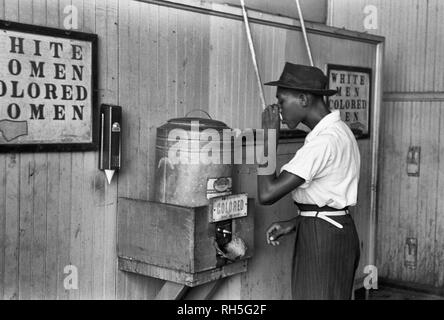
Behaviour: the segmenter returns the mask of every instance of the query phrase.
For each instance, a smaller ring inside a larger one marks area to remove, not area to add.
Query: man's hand
[[[269,105],[269,106],[262,112],[262,129],[264,129],[264,151],[268,156],[268,143],[267,143],[269,136],[269,130],[275,130],[276,148],[279,142],[280,124],[280,106],[277,104]]]
[[[293,230],[294,224],[291,224],[286,226],[281,222],[275,222],[277,223],[273,223],[267,230],[266,233],[266,237],[267,243],[272,245],[275,246],[281,244],[277,241],[279,237],[286,235],[292,232]]]
[[[274,105],[270,105],[263,111],[262,116],[262,128],[265,129],[276,129],[278,132],[280,128],[280,106],[277,104],[272,104]]]

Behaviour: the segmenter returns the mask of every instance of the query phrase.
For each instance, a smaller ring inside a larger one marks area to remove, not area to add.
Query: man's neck
[[[312,110],[302,122],[312,130],[325,116],[331,113],[331,111],[326,108],[324,104],[320,104],[315,107]]]

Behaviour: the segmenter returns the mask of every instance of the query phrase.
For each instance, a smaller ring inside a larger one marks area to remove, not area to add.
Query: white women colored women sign
[[[0,22],[0,80],[0,145],[38,145],[42,150],[42,145],[59,146],[65,144],[72,145],[94,146],[94,101],[95,96],[94,65],[95,35],[72,33],[68,37],[63,32],[62,37],[28,32],[25,26],[20,24],[15,24],[10,28],[4,29]],[[41,27],[44,33],[60,34],[62,30],[49,30]]]

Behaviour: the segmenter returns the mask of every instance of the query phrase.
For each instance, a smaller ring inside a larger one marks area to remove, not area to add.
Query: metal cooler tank
[[[232,163],[231,140],[223,143],[223,130],[231,130],[225,123],[216,120],[193,117],[173,118],[157,129],[156,152],[155,195],[155,201],[189,207],[196,207],[208,205],[210,198],[231,194],[233,167]]]

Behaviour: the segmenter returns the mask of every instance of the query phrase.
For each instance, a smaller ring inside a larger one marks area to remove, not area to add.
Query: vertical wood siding
[[[377,239],[378,265],[381,275],[390,279],[437,286],[442,285],[442,271],[439,267],[443,263],[439,260],[442,256],[442,227],[439,223],[442,219],[440,205],[442,205],[439,187],[442,183],[442,166],[439,161],[443,151],[441,144],[441,130],[443,102],[387,102],[385,110],[383,114],[384,120],[383,130],[381,134],[383,142],[380,162],[381,166],[379,194],[380,200],[378,208],[378,235]],[[421,146],[421,164],[419,177],[408,177],[406,159],[409,145],[416,145]],[[404,264],[404,256],[405,242],[408,237],[418,238],[418,264],[416,269],[407,268]]]
[[[444,151],[443,146],[444,122],[444,83],[442,61],[444,54],[444,25],[440,17],[444,9],[444,2],[439,0],[389,0],[330,0],[330,25],[365,32],[363,23],[365,15],[363,10],[366,5],[374,5],[378,11],[378,30],[367,30],[368,32],[386,37],[386,48],[384,66],[384,82],[385,100],[382,107],[380,166],[378,196],[377,262],[380,276],[393,280],[408,282],[437,287],[444,286],[443,265],[444,248],[443,239],[444,204],[441,190],[444,182],[443,168]],[[407,175],[406,160],[409,146],[421,146],[420,177],[411,177]],[[416,269],[407,268],[404,263],[405,242],[408,237],[418,238],[418,264]]]
[[[81,299],[115,297],[116,254],[115,249],[116,230],[115,225],[115,211],[117,191],[116,184],[108,186],[102,173],[97,170],[97,154],[93,152],[59,153],[21,153],[0,155],[2,181],[0,192],[3,196],[0,204],[1,242],[0,292],[4,299]],[[79,13],[79,31],[100,34],[99,64],[100,100],[116,102],[117,94],[117,58],[116,34],[112,29],[117,17],[117,1],[41,0],[28,1],[2,0],[0,4],[0,19],[51,27],[62,28],[65,15],[63,11],[66,5],[75,5]],[[64,267],[72,264],[78,268],[80,286],[78,290],[65,290],[63,284],[64,277]],[[102,24],[109,20],[109,26]]]
[[[444,2],[439,0],[330,0],[330,18],[329,25],[379,35],[386,37],[384,68],[384,92],[444,92],[444,80],[440,71],[439,66],[444,54],[444,31],[441,14],[444,10]],[[376,30],[364,28],[364,21],[367,15],[364,11],[365,6],[374,6],[377,10],[378,21]]]
[[[97,170],[97,152],[0,153],[0,297],[7,299],[29,298],[34,299],[149,299],[154,297],[164,283],[159,280],[118,271],[116,253],[116,220],[117,196],[152,200],[154,191],[154,161],[156,128],[171,118],[184,116],[191,110],[199,108],[209,112],[212,117],[225,122],[231,127],[248,128],[260,126],[260,102],[242,21],[127,0],[0,0],[0,18],[38,25],[63,28],[65,5],[75,5],[79,13],[79,31],[99,34],[99,103],[117,104],[123,106],[123,167],[109,186],[102,171]],[[222,285],[215,298],[289,298],[289,288],[281,285],[290,279],[291,240],[278,249],[266,247],[263,231],[272,221],[295,214],[290,198],[271,208],[259,207],[256,218],[256,252],[248,273],[231,278]],[[263,81],[278,79],[285,61],[309,64],[300,32],[266,25],[251,24]],[[371,44],[310,34],[315,63],[324,70],[326,63],[345,64],[374,68],[375,46]],[[371,165],[371,140],[359,140],[359,146],[363,156],[358,205],[353,212],[362,240],[368,239],[368,226]],[[77,266],[79,274],[79,290],[65,290],[63,284],[65,278],[64,269],[67,265]],[[289,160],[300,145],[301,141],[281,145],[279,163]],[[251,196],[255,196],[255,175],[250,175],[241,183]],[[267,103],[275,102],[275,88],[265,87]],[[361,273],[368,257],[367,246],[363,246]],[[270,256],[279,262],[268,275]]]

